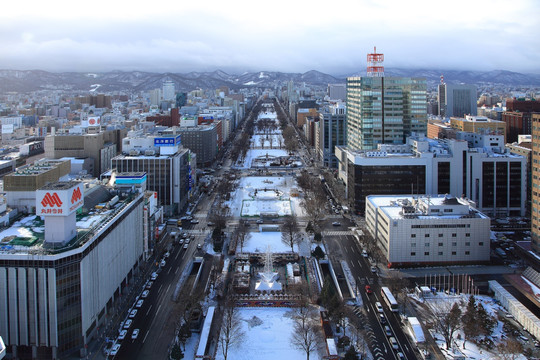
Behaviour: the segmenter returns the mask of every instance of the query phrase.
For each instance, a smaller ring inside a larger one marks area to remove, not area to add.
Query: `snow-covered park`
[[[296,182],[292,176],[285,176],[281,177],[273,176],[253,176],[251,177],[244,177],[239,180],[238,187],[232,195],[230,200],[227,204],[231,210],[232,216],[239,216],[252,217],[267,214],[272,214],[278,216],[284,216],[293,214],[299,216],[303,216],[303,210],[299,203],[300,201],[299,197],[290,195],[297,190],[297,186]]]
[[[274,253],[290,252],[291,248],[281,241],[281,232],[250,232],[250,236],[244,244],[242,251],[246,253],[263,253],[267,251],[268,247],[270,247],[270,251]],[[238,246],[237,252],[240,252],[240,246]],[[296,252],[296,245],[295,250]]]
[[[292,346],[290,341],[293,328],[292,309],[288,308],[239,308],[239,314],[242,321],[242,329],[245,334],[244,341],[237,347],[229,350],[228,359],[241,360],[273,360],[277,359],[286,360],[304,360],[306,356],[305,352],[297,349]],[[321,359],[320,355],[315,352],[310,355],[310,359]],[[223,360],[223,354],[218,350],[216,359]]]

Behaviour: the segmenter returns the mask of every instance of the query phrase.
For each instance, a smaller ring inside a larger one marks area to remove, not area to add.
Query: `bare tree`
[[[284,221],[281,227],[281,238],[283,243],[291,247],[291,252],[294,253],[294,245],[299,244],[301,240],[301,236],[299,226],[295,215],[290,215],[285,217]]]
[[[263,148],[264,150],[265,139],[262,135],[259,139],[260,145],[262,150]]]
[[[224,360],[227,360],[228,353],[229,349],[239,346],[245,340],[245,334],[242,329],[241,319],[238,313],[238,309],[234,301],[230,300],[225,305],[223,311],[223,317],[221,329],[218,339],[218,346],[223,354]]]
[[[521,343],[515,339],[510,338],[497,345],[498,354],[498,358],[502,360],[514,360],[523,353],[523,347]]]
[[[209,216],[210,221],[214,223],[215,228],[217,228],[220,230],[225,228],[227,220],[230,215],[230,210],[228,206],[221,204],[220,204],[215,208],[213,210]]]
[[[240,246],[241,251],[239,252],[243,252],[243,247],[246,241],[249,239],[250,235],[247,222],[245,219],[241,219],[239,222],[238,226],[235,231],[235,235],[237,242]]]
[[[322,220],[324,212],[324,207],[326,202],[324,198],[318,196],[313,192],[310,191],[305,193],[304,197],[301,203],[309,220],[312,224],[314,232],[319,232],[319,221]]]
[[[318,341],[318,333],[319,327],[314,318],[315,314],[312,308],[307,303],[303,303],[295,310],[293,331],[291,339],[291,344],[296,348],[302,350],[306,353],[306,359],[309,360],[311,353],[316,350]]]
[[[446,344],[446,349],[449,350],[452,344],[454,334],[461,326],[461,318],[462,312],[457,302],[451,305],[447,302],[429,303],[429,314],[433,321],[435,329],[444,337]]]

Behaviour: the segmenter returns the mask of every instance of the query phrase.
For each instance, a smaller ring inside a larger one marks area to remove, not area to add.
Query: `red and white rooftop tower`
[[[384,77],[384,66],[382,65],[384,60],[384,54],[380,53],[377,53],[375,46],[373,53],[367,54],[367,76],[374,77]]]

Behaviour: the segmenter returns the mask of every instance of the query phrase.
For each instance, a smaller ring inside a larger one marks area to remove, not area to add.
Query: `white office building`
[[[442,140],[430,139],[423,136],[411,136],[407,138],[407,143],[402,145],[379,144],[377,151],[354,151],[347,147],[336,146],[335,155],[339,162],[339,176],[346,185],[347,197],[354,205],[355,212],[364,214],[366,195],[419,194],[450,194],[456,197],[466,197],[474,202],[480,211],[494,217],[525,216],[527,193],[527,161],[525,157],[513,154],[504,148],[504,137],[500,135],[457,132],[458,139],[446,139]]]
[[[472,264],[490,262],[490,218],[472,207],[466,199],[452,197],[447,195],[431,196],[396,196],[367,196],[366,201],[366,226],[368,231],[374,238],[387,260],[388,267],[393,267],[419,265]]]

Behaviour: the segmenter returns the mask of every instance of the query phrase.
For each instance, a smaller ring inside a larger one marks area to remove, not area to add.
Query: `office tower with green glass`
[[[413,133],[427,133],[427,107],[426,84],[425,78],[398,77],[388,77],[380,76],[354,77],[347,78],[347,145],[352,150],[376,150],[379,144],[403,144],[407,136]]]

